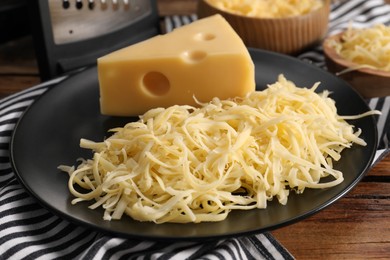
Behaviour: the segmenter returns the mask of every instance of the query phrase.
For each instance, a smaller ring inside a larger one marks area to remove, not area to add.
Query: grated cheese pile
[[[354,29],[351,27],[348,28],[345,34],[343,34],[341,41],[332,41],[328,44],[333,47],[340,56],[358,65],[353,69],[366,68],[377,69],[385,71],[390,71],[390,27],[383,24],[378,24],[372,27],[361,29]]]
[[[304,15],[318,9],[323,6],[323,0],[206,0],[209,4],[217,8],[228,12],[252,17],[271,18],[281,18],[302,15]]]
[[[334,102],[326,91],[320,94],[314,93],[319,83],[310,88],[300,88],[280,75],[278,81],[263,91],[251,92],[247,97],[227,100],[214,99],[209,103],[200,104],[198,108],[187,106],[176,106],[152,109],[140,117],[139,121],[127,123],[124,127],[112,129],[114,134],[102,142],[97,142],[81,139],[80,143],[81,147],[94,150],[93,159],[81,160],[79,167],[61,166],[59,168],[69,173],[69,191],[76,197],[71,203],[95,200],[90,209],[103,207],[105,220],[120,219],[125,213],[138,221],[152,221],[157,223],[172,222],[184,223],[188,222],[219,221],[225,219],[231,210],[248,210],[257,208],[262,209],[267,207],[267,202],[275,198],[282,204],[286,204],[291,190],[301,193],[307,188],[328,188],[337,185],[343,181],[343,173],[332,168],[332,162],[340,159],[342,150],[351,147],[353,143],[363,146],[367,144],[359,137],[360,132],[338,115]],[[363,114],[345,117],[349,119],[367,116]],[[331,176],[328,182],[320,182],[321,178]],[[78,187],[85,189],[82,193]]]

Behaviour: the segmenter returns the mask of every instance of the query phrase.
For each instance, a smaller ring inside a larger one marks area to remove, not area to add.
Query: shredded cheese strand
[[[335,49],[340,56],[356,64],[356,66],[345,70],[339,73],[340,74],[363,68],[378,69],[376,70],[390,71],[390,27],[383,24],[377,24],[371,27],[360,29],[355,29],[351,25],[343,35],[340,42],[334,40],[329,42],[330,46]]]
[[[206,0],[209,4],[221,10],[228,12],[252,17],[271,18],[280,18],[303,15],[307,14],[313,11],[318,9],[323,6],[323,0]]]
[[[186,106],[176,106],[152,109],[141,116],[139,121],[126,124],[123,128],[115,128],[113,135],[102,142],[97,142],[81,139],[80,146],[96,152],[91,160],[81,160],[79,167],[59,166],[70,175],[68,184],[71,194],[75,196],[73,203],[92,200],[96,201],[90,208],[102,207],[105,212],[103,217],[107,220],[120,219],[124,213],[139,221],[152,221],[156,223],[173,222],[184,223],[188,222],[219,221],[224,220],[232,209],[246,210],[267,207],[267,202],[275,198],[282,204],[286,204],[291,190],[301,193],[307,188],[320,189],[333,187],[343,181],[343,174],[332,167],[332,162],[340,159],[342,151],[354,143],[365,145],[364,141],[358,136],[360,132],[338,115],[334,100],[329,97],[329,92],[316,93],[317,83],[310,89],[300,88],[280,75],[277,82],[268,86],[266,90],[253,92],[244,98],[225,100],[215,98],[209,103],[200,104],[198,108]],[[321,181],[326,176],[331,176],[327,182]],[[82,187],[86,192],[79,192],[78,186]],[[343,118],[359,118],[359,116],[348,117]],[[366,116],[376,112],[362,114]]]

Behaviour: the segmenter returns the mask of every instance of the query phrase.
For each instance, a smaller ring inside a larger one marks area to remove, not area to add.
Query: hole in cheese
[[[184,59],[189,62],[199,62],[204,59],[207,55],[208,54],[204,51],[199,51],[193,50],[195,51],[188,51],[184,52],[182,56],[183,56]]]
[[[195,35],[195,40],[202,41],[209,41],[215,39],[216,36],[214,34],[210,33],[199,33]]]
[[[167,77],[163,74],[159,72],[151,71],[153,72],[148,72],[143,78],[143,85],[146,91],[150,94],[156,96],[160,96],[164,95],[169,92],[170,87],[170,83]]]

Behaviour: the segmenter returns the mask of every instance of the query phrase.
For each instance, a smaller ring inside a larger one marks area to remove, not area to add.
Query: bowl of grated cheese
[[[370,27],[358,29],[350,27],[344,31],[334,35],[329,36],[323,43],[323,47],[326,65],[329,71],[346,81],[360,93],[364,98],[380,97],[390,95],[390,27],[383,24],[377,24]]]
[[[330,0],[276,0],[272,1],[266,0],[202,0],[198,2],[197,14],[200,19],[217,13],[222,15],[228,21],[245,43],[247,47],[251,47],[273,51],[286,54],[297,54],[321,42],[324,38],[328,30],[330,6]]]

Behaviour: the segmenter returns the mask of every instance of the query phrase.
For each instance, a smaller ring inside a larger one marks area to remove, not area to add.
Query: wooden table
[[[332,205],[311,217],[299,222],[271,232],[279,242],[283,245],[298,259],[359,259],[363,258],[390,259],[390,157],[389,155],[370,170],[367,175],[349,194]],[[33,49],[31,35],[0,45],[0,98],[32,86],[40,82]],[[182,10],[182,13],[193,13],[196,0],[179,1],[179,5],[172,5],[172,0],[163,0],[158,3],[162,14],[179,13],[178,10]]]

